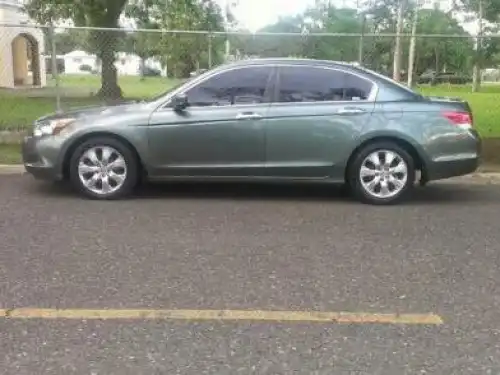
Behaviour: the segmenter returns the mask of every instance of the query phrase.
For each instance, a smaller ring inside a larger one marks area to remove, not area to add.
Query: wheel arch
[[[381,135],[375,135],[361,141],[352,151],[346,163],[345,173],[344,177],[345,181],[348,181],[349,170],[355,157],[359,151],[368,145],[377,142],[392,142],[405,150],[412,158],[415,164],[415,169],[420,170],[422,180],[427,180],[427,162],[422,150],[413,142],[400,135],[388,134],[383,134]]]
[[[98,131],[86,133],[73,140],[66,149],[63,154],[61,161],[61,170],[63,179],[67,180],[69,176],[70,163],[72,155],[79,146],[90,139],[98,137],[105,137],[112,138],[116,140],[121,142],[131,149],[135,156],[138,162],[139,172],[143,175],[146,171],[143,161],[136,147],[125,137],[112,132],[106,131]]]

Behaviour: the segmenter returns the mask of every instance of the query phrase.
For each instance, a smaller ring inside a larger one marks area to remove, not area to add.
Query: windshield
[[[192,80],[198,76],[194,76],[196,77],[191,77],[187,79],[181,79],[175,84],[169,87],[167,90],[163,91],[156,95],[144,101],[148,102],[153,102],[161,98],[171,92],[175,90],[184,84],[191,81]]]

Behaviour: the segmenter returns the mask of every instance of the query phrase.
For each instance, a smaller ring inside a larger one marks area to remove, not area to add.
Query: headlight
[[[73,118],[66,118],[62,119],[44,121],[35,125],[33,134],[38,137],[46,135],[56,135],[73,123],[76,120]]]

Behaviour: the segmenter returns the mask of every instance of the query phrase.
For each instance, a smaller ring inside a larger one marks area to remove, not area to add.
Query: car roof
[[[246,59],[233,62],[226,65],[236,66],[249,65],[258,65],[267,64],[271,65],[276,64],[284,64],[295,65],[302,66],[300,65],[313,66],[342,67],[356,67],[356,63],[351,63],[339,61],[324,60],[303,58],[294,58],[291,57],[287,58],[260,58]]]
[[[370,78],[378,81],[380,79],[372,75],[370,70],[363,67],[357,62],[349,62],[326,60],[302,58],[291,58],[257,58],[241,60],[221,65],[218,69],[226,69],[241,66],[264,65],[277,65],[282,64],[299,66],[310,66],[336,68],[340,68],[343,70],[351,71],[353,73],[361,74],[366,76],[370,76]]]

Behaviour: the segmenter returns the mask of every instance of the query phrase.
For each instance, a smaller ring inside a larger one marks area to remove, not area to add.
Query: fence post
[[[60,87],[58,67],[57,60],[57,51],[55,37],[55,29],[53,25],[51,25],[49,35],[50,33],[51,51],[52,78],[54,79],[55,83],[56,107],[56,112],[59,113],[61,112],[61,106]]]

